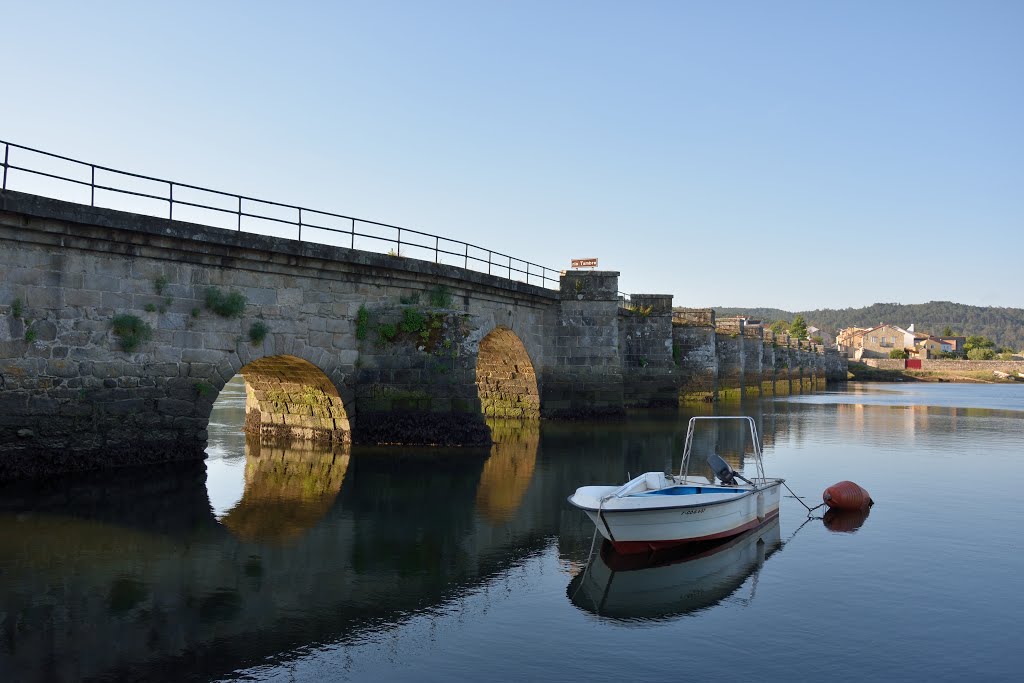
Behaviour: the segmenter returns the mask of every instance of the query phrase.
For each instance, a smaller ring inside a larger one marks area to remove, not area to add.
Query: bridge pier
[[[718,365],[717,399],[735,400],[742,397],[744,390],[744,358],[743,329],[742,320],[738,318],[718,318],[715,324],[715,343]]]
[[[762,370],[761,389],[761,396],[772,395],[775,393],[776,369],[775,353],[776,349],[775,338],[774,334],[770,329],[762,328],[761,365]]]
[[[688,309],[680,311],[674,311],[672,321],[673,355],[677,362],[679,383],[679,399],[683,402],[713,402],[717,396],[718,360],[715,330],[715,312],[711,309]]]
[[[828,382],[847,382],[848,362],[845,356],[841,355],[837,349],[831,348],[825,348],[822,361],[825,377]]]
[[[741,336],[743,351],[743,374],[744,396],[760,396],[763,378],[762,359],[764,344],[762,334],[762,329],[759,325],[751,326],[741,320],[742,328]]]
[[[358,411],[355,423],[354,442],[366,444],[447,445],[491,445],[476,384],[475,362],[480,341],[473,342],[480,322],[449,307],[423,307],[418,298],[416,303],[396,305],[390,300],[366,310],[366,333],[358,343],[359,367],[356,371],[356,403]]]
[[[678,403],[678,387],[675,362],[673,358],[672,295],[650,294],[631,294],[628,306],[619,310],[619,332],[622,363],[624,404],[628,407],[676,407]]]
[[[541,396],[541,412],[544,417],[570,419],[600,416],[623,416],[623,373],[619,342],[619,328],[618,271],[568,271],[560,280],[559,302],[549,344],[550,355],[544,370],[544,389]]]
[[[791,384],[797,393],[803,393],[805,388],[806,368],[806,356],[801,347],[801,340],[791,340],[792,345],[790,349],[791,361]]]
[[[787,334],[782,335],[782,340],[786,347],[779,349],[782,353],[785,369],[785,385],[787,393],[799,393],[800,383],[800,375],[798,363],[797,354],[793,346],[795,342]]]

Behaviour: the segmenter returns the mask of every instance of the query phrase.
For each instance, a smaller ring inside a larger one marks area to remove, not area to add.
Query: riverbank
[[[1024,382],[1024,379],[1019,378],[998,376],[991,370],[949,368],[945,369],[913,370],[894,368],[875,367],[851,360],[848,364],[848,380],[864,382],[945,382],[968,383],[1009,383]]]

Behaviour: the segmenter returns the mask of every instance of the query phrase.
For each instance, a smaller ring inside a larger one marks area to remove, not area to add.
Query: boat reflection
[[[645,557],[629,557],[616,554],[607,541],[584,570],[573,578],[567,589],[568,598],[578,608],[605,618],[628,621],[658,620],[695,613],[715,605],[731,596],[753,575],[752,597],[757,578],[756,573],[767,558],[782,547],[778,518],[762,526],[727,540],[687,545],[668,552]]]

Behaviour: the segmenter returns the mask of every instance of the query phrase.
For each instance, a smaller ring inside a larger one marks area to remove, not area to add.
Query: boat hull
[[[731,537],[757,527],[778,516],[780,500],[781,480],[729,498],[712,502],[654,507],[637,507],[644,502],[630,501],[635,506],[618,508],[609,506],[598,509],[584,509],[599,531],[613,546],[616,552],[623,554],[645,553],[684,544]]]

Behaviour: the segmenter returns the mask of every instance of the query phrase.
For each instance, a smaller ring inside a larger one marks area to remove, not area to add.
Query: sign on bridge
[[[598,265],[598,258],[587,258],[585,259],[571,259],[571,268],[596,268]]]

